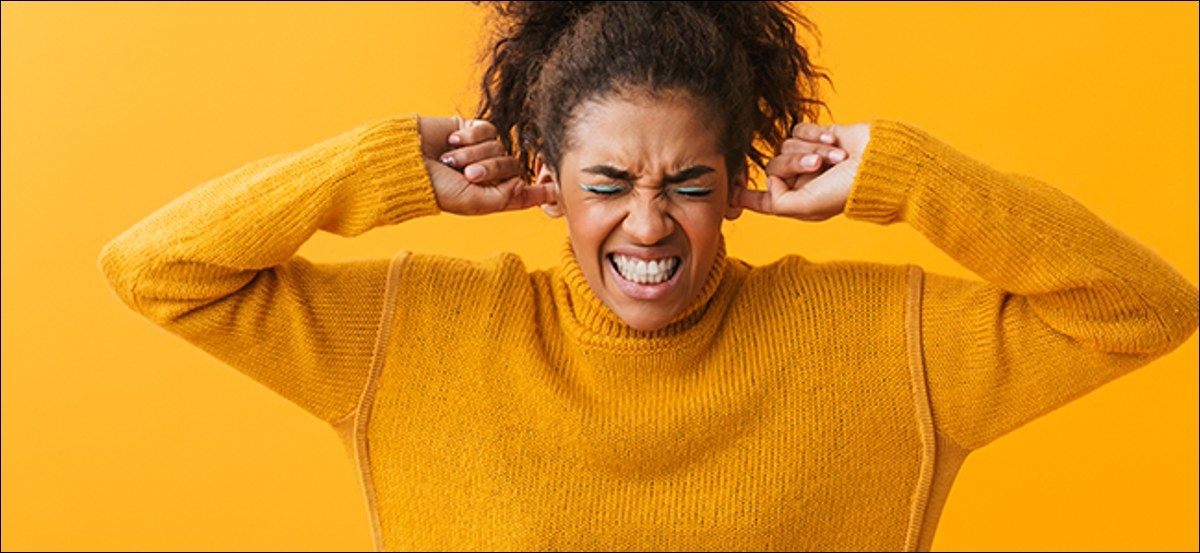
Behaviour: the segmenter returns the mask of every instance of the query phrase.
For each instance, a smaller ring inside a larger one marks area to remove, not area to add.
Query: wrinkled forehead
[[[575,110],[566,127],[561,160],[582,166],[608,164],[632,171],[666,171],[700,163],[710,164],[723,159],[725,154],[720,134],[724,125],[712,110],[686,93],[670,91],[656,94],[613,94],[584,101]]]

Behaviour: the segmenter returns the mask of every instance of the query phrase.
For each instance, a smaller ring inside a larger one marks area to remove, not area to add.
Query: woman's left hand
[[[807,221],[822,221],[842,213],[869,138],[870,124],[836,125],[823,126],[811,123],[800,123],[793,128],[792,137],[784,141],[779,154],[768,162],[765,168],[767,190],[737,189],[731,200],[735,206],[766,214],[785,216]]]

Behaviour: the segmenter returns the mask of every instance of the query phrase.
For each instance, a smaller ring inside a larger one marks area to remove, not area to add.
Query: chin
[[[657,312],[652,314],[633,314],[619,315],[622,320],[629,326],[639,331],[647,332],[651,332],[659,330],[669,325],[673,317],[663,317],[663,312]]]

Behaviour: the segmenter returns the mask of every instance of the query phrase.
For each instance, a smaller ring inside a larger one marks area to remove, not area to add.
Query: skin
[[[665,98],[620,99],[588,102],[579,106],[558,171],[538,162],[536,184],[556,189],[557,204],[547,211],[565,215],[576,258],[594,294],[627,324],[639,330],[661,329],[684,311],[699,293],[713,265],[719,246],[722,220],[736,218],[742,210],[730,203],[731,185],[744,186],[745,174],[729,175],[717,137],[691,102]],[[622,276],[615,259],[667,262],[675,267],[669,279],[655,283],[639,282]]]
[[[673,322],[697,298],[716,258],[723,220],[736,218],[744,209],[809,221],[825,220],[842,212],[869,137],[869,125],[797,125],[766,168],[766,190],[747,190],[745,170],[731,174],[707,114],[686,93],[660,92],[653,94],[628,94],[585,102],[577,106],[557,170],[538,159],[532,184],[525,182],[519,162],[505,153],[493,126],[482,120],[462,129],[453,118],[421,118],[419,125],[425,162],[441,210],[468,215],[541,206],[551,216],[565,216],[575,257],[596,297],[635,330],[655,331]],[[648,282],[617,267],[632,260],[664,262],[675,268],[664,282]]]

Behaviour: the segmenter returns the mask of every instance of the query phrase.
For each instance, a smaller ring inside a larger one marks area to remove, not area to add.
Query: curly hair
[[[785,2],[491,2],[494,36],[486,53],[478,116],[496,125],[504,146],[531,171],[537,154],[557,170],[577,107],[585,101],[603,99],[614,94],[660,94],[685,91],[714,118],[730,173],[751,161],[761,168],[797,122],[815,121],[826,105],[820,98],[822,81],[829,83],[829,76],[813,63],[805,46],[796,37],[801,28],[815,41],[819,38],[813,24]]]

